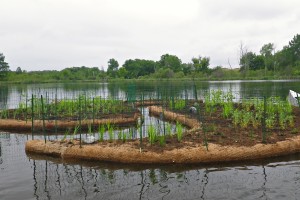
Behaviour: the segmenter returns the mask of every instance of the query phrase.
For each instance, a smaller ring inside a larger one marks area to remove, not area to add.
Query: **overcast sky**
[[[106,68],[108,59],[115,58],[121,66],[128,59],[142,59],[159,60],[161,55],[168,53],[177,56],[184,62],[190,62],[192,57],[207,56],[211,59],[211,67],[219,65],[229,68],[228,59],[233,68],[238,66],[239,48],[241,41],[251,51],[258,53],[262,45],[271,42],[275,44],[277,50],[281,50],[300,30],[300,0],[295,0],[160,0],[0,0],[0,50],[5,56],[11,70],[16,70],[17,66],[27,71],[42,70],[60,70],[67,67],[80,66]]]

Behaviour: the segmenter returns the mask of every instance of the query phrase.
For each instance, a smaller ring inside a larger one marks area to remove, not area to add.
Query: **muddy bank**
[[[149,150],[145,152],[140,150],[130,143],[105,145],[100,144],[84,145],[80,148],[79,144],[69,144],[57,142],[52,142],[48,141],[46,144],[41,140],[31,140],[26,143],[25,149],[28,154],[32,153],[48,155],[61,158],[62,159],[83,160],[98,161],[105,161],[123,163],[139,163],[143,164],[154,163],[166,164],[171,163],[192,164],[201,163],[213,163],[235,161],[253,160],[273,157],[291,154],[300,152],[300,135],[292,138],[272,144],[257,144],[251,147],[239,146],[222,146],[215,144],[209,144],[208,152],[202,144],[195,144],[187,143],[181,148],[170,150],[165,150],[158,152]]]

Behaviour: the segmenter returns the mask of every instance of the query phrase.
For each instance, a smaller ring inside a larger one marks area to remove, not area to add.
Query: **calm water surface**
[[[5,133],[0,131],[0,199],[104,199],[300,199],[300,154],[277,158],[244,163],[230,163],[219,165],[191,165],[187,166],[177,165],[166,166],[132,165],[124,165],[109,163],[94,163],[84,162],[78,163],[66,162],[48,157],[38,157],[26,154],[24,150],[25,142],[32,137],[25,134]],[[39,94],[46,94],[50,95],[57,94],[62,98],[84,92],[88,92],[94,95],[116,96],[125,98],[128,91],[133,86],[123,85],[94,84],[83,85],[70,84],[20,85],[8,85],[0,87],[0,106],[5,107],[13,107],[24,95]],[[271,96],[279,96],[284,98],[290,89],[300,92],[300,82],[295,81],[243,82],[236,81],[234,82],[204,82],[196,83],[197,94],[199,97],[207,91],[215,89],[231,90],[235,93],[237,98]],[[158,90],[162,90],[162,84],[156,83],[144,84],[134,86],[137,96],[141,91],[153,96]],[[173,87],[174,93],[180,95],[188,91],[190,96],[194,96],[193,84],[180,83],[163,83]]]

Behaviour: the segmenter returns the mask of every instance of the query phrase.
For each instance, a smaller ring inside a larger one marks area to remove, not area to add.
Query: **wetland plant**
[[[65,133],[62,139],[61,138],[61,142],[64,142],[66,139],[67,135],[69,135],[70,129],[71,128],[68,128]]]
[[[235,110],[234,111],[232,116],[233,118],[233,123],[236,128],[240,123],[241,121],[241,117],[242,113],[237,109]]]
[[[171,137],[172,135],[172,127],[170,123],[167,123],[166,127],[166,131],[167,135]]]
[[[123,129],[122,132],[122,138],[123,144],[127,139],[127,135],[125,131]]]
[[[178,99],[174,101],[170,101],[170,106],[169,104],[170,108],[174,108],[176,110],[180,110],[184,109],[186,105],[186,101],[183,99]]]
[[[274,128],[275,122],[275,115],[273,114],[271,115],[270,115],[266,118],[265,123],[266,121],[266,126],[269,130],[270,129]]]
[[[157,136],[157,131],[155,127],[155,125],[154,127],[151,123],[150,126],[148,128],[148,135],[149,141],[151,145],[155,143]]]
[[[112,142],[114,138],[114,136],[113,125],[112,127],[110,123],[107,123],[107,127],[109,138],[109,142]]]
[[[134,139],[133,137],[133,133],[135,131],[131,128],[129,128],[129,137],[130,139]]]
[[[165,136],[158,136],[158,138],[160,146],[165,146],[166,143]]]
[[[183,128],[181,124],[177,121],[176,124],[177,138],[177,139],[179,143],[182,139],[183,135]]]
[[[98,127],[99,141],[103,141],[104,137],[105,130],[105,126],[104,125],[100,125],[100,123]]]
[[[77,134],[80,127],[79,125],[76,125],[74,129],[73,133],[71,137],[71,141],[73,141],[74,138],[76,134]]]
[[[223,116],[224,118],[228,118],[232,115],[234,110],[233,105],[231,102],[227,102],[223,104]]]
[[[252,120],[253,118],[253,116],[251,112],[244,111],[246,112],[243,112],[242,116],[241,125],[243,128],[247,128]]]
[[[119,131],[117,135],[118,140],[122,140],[122,135],[123,137],[122,132],[123,131]]]

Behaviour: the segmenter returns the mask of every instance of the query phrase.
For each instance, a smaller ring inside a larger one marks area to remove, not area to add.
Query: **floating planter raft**
[[[126,143],[119,145],[103,145],[99,144],[89,145],[84,145],[80,148],[79,144],[71,145],[62,144],[59,142],[50,142],[44,143],[44,141],[38,140],[31,140],[26,143],[26,151],[30,156],[30,153],[41,154],[56,157],[63,159],[101,161],[106,161],[124,163],[157,163],[166,164],[179,163],[183,164],[200,163],[226,162],[231,161],[253,160],[279,156],[300,152],[300,136],[296,136],[287,140],[278,142],[274,144],[257,144],[251,147],[223,146],[214,144],[210,144],[208,152],[202,144],[187,144],[182,148],[170,150],[165,150],[161,152],[150,151],[142,152],[132,143]]]
[[[91,120],[93,119],[86,120],[82,120],[81,125],[83,127],[88,127],[88,125],[92,124],[95,126],[101,125],[109,123],[113,125],[123,125],[136,124],[137,121],[140,114],[138,112],[134,113],[130,116],[122,115],[117,115],[113,118],[99,119]],[[1,119],[0,122],[0,129],[4,131],[15,131],[30,132],[32,128],[32,125],[30,120],[27,121],[14,119]],[[77,124],[78,126],[78,120],[57,120],[56,122],[53,120],[45,120],[45,129],[50,131],[55,129],[55,125],[59,131],[64,131],[68,128],[74,128]],[[34,123],[34,129],[37,130],[42,130],[43,126],[43,121],[41,120],[35,120]]]
[[[196,119],[187,117],[186,115],[179,114],[169,111],[164,110],[162,107],[158,106],[149,106],[149,113],[153,115],[158,117],[162,117],[167,120],[170,121],[179,122],[184,125],[188,127],[192,130],[199,129],[200,127],[200,122]]]
[[[108,121],[103,121],[103,125],[108,122],[107,127],[99,126],[99,135],[92,138],[91,121],[75,113],[81,120],[80,126],[87,126],[90,137],[83,138],[65,137],[61,140],[48,141],[44,135],[44,140],[34,140],[26,142],[26,151],[28,155],[33,154],[48,155],[60,158],[64,160],[68,159],[77,160],[106,161],[124,163],[162,163],[166,164],[177,163],[185,164],[223,162],[261,159],[291,154],[300,152],[300,111],[299,107],[292,106],[290,102],[274,97],[260,99],[256,98],[235,102],[231,93],[225,94],[220,91],[214,91],[204,97],[205,100],[171,99],[165,101],[115,102],[112,112],[121,114],[128,110],[134,116],[133,123],[136,119],[136,130],[118,131],[116,140],[115,134]],[[149,114],[161,120],[175,122],[176,125],[154,123],[146,124],[143,117],[139,118],[135,112],[138,106],[148,106]],[[95,111],[101,110],[99,117],[103,117],[106,108],[102,106],[98,109],[94,109],[95,104],[91,104],[94,123],[101,124],[94,116]],[[102,137],[106,128],[108,131],[109,141]],[[182,124],[188,129],[183,133]],[[126,109],[118,109],[122,105],[126,105]],[[43,119],[43,127],[49,127]],[[90,116],[88,112],[84,116]],[[75,129],[73,135],[77,134]],[[121,119],[126,124],[127,122]]]

